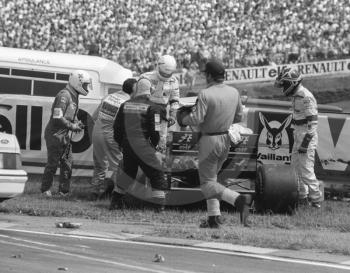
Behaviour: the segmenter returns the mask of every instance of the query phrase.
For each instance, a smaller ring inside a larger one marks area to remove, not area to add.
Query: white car
[[[22,169],[21,154],[20,148],[17,139],[15,135],[0,132],[0,202],[14,197],[22,194],[24,190],[25,184],[28,179],[27,173]]]

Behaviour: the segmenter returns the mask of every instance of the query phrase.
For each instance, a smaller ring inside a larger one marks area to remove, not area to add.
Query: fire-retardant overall
[[[60,166],[59,187],[59,193],[62,195],[66,195],[70,189],[70,180],[72,172],[72,155],[71,140],[72,132],[80,132],[84,127],[81,121],[75,119],[77,115],[78,111],[79,94],[86,96],[92,89],[92,80],[88,72],[81,70],[76,70],[71,73],[67,86],[57,94],[52,105],[51,114],[49,121],[45,129],[45,138],[47,149],[47,155],[48,157],[42,180],[41,188],[41,192],[47,196],[51,196],[51,192],[50,189],[52,185],[54,176],[59,165]]]
[[[300,84],[296,91],[292,96],[293,119],[294,129],[294,144],[293,146],[291,164],[295,169],[299,182],[299,198],[302,199],[309,197],[313,203],[317,203],[321,201],[322,195],[319,182],[316,177],[314,171],[315,152],[318,143],[317,124],[317,117],[318,113],[316,100],[310,91]]]
[[[208,87],[200,91],[195,105],[189,113],[182,115],[180,110],[178,114],[178,123],[181,125],[198,125],[201,133],[201,137],[199,141],[199,155],[198,153],[200,183],[202,192],[207,201],[208,214],[209,218],[207,224],[201,225],[203,227],[218,227],[220,223],[214,217],[220,216],[220,208],[219,201],[223,200],[235,206],[239,207],[240,213],[243,209],[243,204],[246,200],[239,198],[240,194],[227,188],[221,184],[217,182],[217,175],[228,155],[230,147],[230,139],[228,132],[230,125],[242,121],[243,109],[238,91],[234,88],[226,85],[223,83],[225,72],[223,65],[217,61],[209,61],[206,65],[205,71],[207,79]],[[246,214],[243,220],[241,214],[241,219],[242,223],[246,224]],[[239,205],[235,202],[239,199]]]
[[[47,155],[48,157],[42,181],[41,191],[44,192],[51,188],[53,181],[53,177],[57,170],[59,163],[60,165],[59,192],[65,193],[69,192],[70,186],[70,180],[72,169],[62,162],[62,154],[66,151],[67,153],[67,158],[70,163],[72,162],[72,151],[70,145],[70,139],[71,135],[70,130],[72,130],[74,125],[74,119],[78,110],[78,94],[69,86],[59,92],[56,97],[52,106],[50,119],[46,127],[44,135],[47,147]],[[67,152],[66,150],[67,146],[69,149]]]
[[[116,116],[121,104],[130,98],[130,95],[123,91],[121,91],[107,95],[101,102],[99,106],[93,115],[95,122],[92,134],[94,169],[93,179],[92,183],[100,194],[104,189],[104,182],[108,168],[109,170],[117,172],[118,168],[123,156],[118,143],[114,139],[113,125]]]
[[[164,190],[168,188],[165,180],[163,168],[161,160],[160,153],[155,150],[159,142],[159,133],[157,130],[162,119],[165,119],[165,108],[150,101],[150,91],[151,83],[146,79],[139,79],[136,92],[133,98],[122,104],[115,120],[114,125],[114,137],[116,141],[123,149],[123,173],[118,177],[117,184],[118,188],[125,190],[135,181],[137,175],[138,167],[140,167],[144,173],[149,178],[152,189],[152,198],[155,203],[164,206],[165,196]],[[113,199],[112,194],[111,206]]]
[[[298,180],[299,190],[299,204],[308,204],[307,196],[311,199],[312,205],[317,208],[320,208],[320,203],[322,200],[322,193],[320,189],[320,184],[315,175],[314,170],[315,151],[317,146],[318,139],[317,130],[317,117],[318,113],[317,106],[317,102],[312,93],[301,84],[302,76],[296,67],[284,67],[275,80],[275,87],[283,88],[282,92],[288,97],[292,97],[293,122],[294,126],[294,142],[292,152],[291,164],[295,171]]]
[[[176,69],[176,61],[171,55],[165,55],[160,58],[158,62],[157,69],[151,72],[144,73],[140,77],[140,79],[144,78],[148,79],[151,83],[151,101],[162,106],[166,111],[167,115],[165,120],[161,122],[159,131],[160,135],[160,139],[158,147],[159,150],[164,153],[166,149],[167,137],[168,131],[168,127],[172,126],[175,122],[176,118],[176,111],[179,106],[179,100],[180,96],[179,85],[177,78],[173,74]]]

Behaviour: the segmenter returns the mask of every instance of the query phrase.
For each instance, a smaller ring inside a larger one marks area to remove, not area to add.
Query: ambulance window
[[[58,80],[67,81],[69,80],[69,74],[63,74],[57,73],[56,76],[57,81]]]
[[[4,68],[0,67],[0,74],[10,75],[9,74],[10,69],[8,68]]]
[[[0,93],[11,94],[17,94],[30,95],[31,93],[31,80],[16,79],[6,78],[0,77]]]
[[[44,72],[36,71],[26,70],[12,69],[12,75],[19,76],[34,77],[39,78],[54,79],[54,73]]]
[[[66,86],[66,83],[49,82],[41,81],[34,81],[34,90],[33,95],[36,96],[41,96],[52,97],[56,96],[56,94]]]

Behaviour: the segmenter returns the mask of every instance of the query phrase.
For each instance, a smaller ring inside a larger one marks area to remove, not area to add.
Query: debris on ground
[[[57,228],[77,228],[81,227],[82,224],[80,223],[64,222],[58,222],[55,224]]]
[[[22,258],[22,254],[14,254],[16,255],[12,255],[11,258]]]
[[[212,234],[211,237],[213,239],[220,239],[221,236],[218,234]]]
[[[163,256],[160,254],[156,254],[154,258],[153,262],[164,262],[165,260],[164,256]]]

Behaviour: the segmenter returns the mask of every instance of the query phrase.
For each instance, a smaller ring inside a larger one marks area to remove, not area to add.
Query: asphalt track
[[[0,273],[14,272],[18,273],[25,272],[31,273],[68,272],[82,273],[91,272],[154,272],[158,273],[187,272],[282,272],[290,273],[299,272],[350,272],[350,258],[333,256],[323,259],[321,254],[313,258],[297,251],[292,256],[282,252],[278,255],[276,251],[272,249],[244,248],[227,244],[215,244],[204,242],[187,240],[179,241],[167,238],[150,237],[134,234],[122,233],[120,228],[114,224],[110,225],[109,233],[101,233],[99,227],[93,231],[90,227],[86,229],[57,229],[53,232],[55,228],[48,230],[47,225],[40,223],[28,225],[31,221],[36,222],[44,221],[41,217],[24,218],[29,222],[21,224],[16,217],[17,224],[9,224],[8,219],[0,222]],[[158,262],[154,260],[156,253],[164,257],[164,262]],[[51,219],[45,219],[51,221],[50,225],[54,226]],[[0,214],[0,219],[4,218]]]

